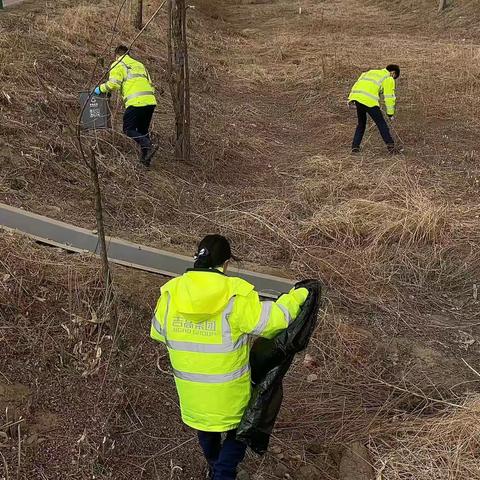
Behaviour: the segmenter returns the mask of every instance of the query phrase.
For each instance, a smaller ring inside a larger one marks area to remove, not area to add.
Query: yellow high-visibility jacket
[[[250,398],[251,388],[249,357],[249,335],[271,338],[284,329],[295,319],[308,295],[308,290],[300,288],[283,295],[276,301],[261,301],[252,284],[237,277],[228,277],[218,270],[208,269],[191,269],[181,276],[171,280],[162,287],[152,322],[150,334],[153,339],[166,343],[179,397],[183,422],[196,430],[220,432],[231,430],[238,426]]]
[[[110,68],[108,81],[99,86],[101,93],[108,93],[113,91],[120,90],[126,107],[133,106],[137,107],[151,105],[156,105],[155,90],[152,84],[150,76],[144,65],[140,62],[127,55],[121,55],[112,64]]]
[[[352,88],[349,97],[349,101],[356,101],[368,107],[379,106],[380,94],[383,94],[384,100],[388,115],[394,115],[395,111],[396,98],[395,93],[395,80],[387,69],[370,70],[361,74],[359,78]]]

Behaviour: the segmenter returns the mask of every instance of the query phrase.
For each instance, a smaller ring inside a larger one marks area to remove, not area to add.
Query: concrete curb
[[[99,244],[97,235],[86,229],[78,227],[0,203],[0,227],[19,232],[41,242],[75,252],[89,252],[99,255]],[[191,268],[193,264],[192,258],[137,244],[113,237],[107,237],[107,252],[110,262],[133,268],[171,277],[177,276],[185,272],[186,268]],[[231,268],[229,275],[241,277],[254,285],[261,296],[273,298],[290,289],[295,282],[291,280],[241,269]]]
[[[20,4],[24,0],[3,0],[3,7],[5,8],[16,5]]]

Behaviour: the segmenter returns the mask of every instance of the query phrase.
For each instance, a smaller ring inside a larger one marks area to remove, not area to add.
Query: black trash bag
[[[318,313],[322,298],[322,288],[320,282],[316,280],[305,280],[296,284],[296,288],[305,288],[309,289],[309,294],[301,309],[300,313],[287,329],[282,331],[272,339],[259,338],[254,342],[250,354],[251,375],[253,386],[252,394],[237,431],[237,439],[248,445],[252,450],[261,455],[265,453],[268,447],[269,441],[283,398],[283,378],[287,372],[293,360],[295,354],[305,349],[316,326]]]

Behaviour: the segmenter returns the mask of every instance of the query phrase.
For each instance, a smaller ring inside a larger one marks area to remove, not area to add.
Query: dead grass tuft
[[[398,480],[406,478],[414,478],[420,480],[476,479],[480,479],[480,462],[479,458],[480,444],[480,398],[477,396],[465,401],[461,408],[454,409],[430,419],[408,420],[389,429],[389,436],[379,441],[372,440],[369,445],[375,456],[375,464],[378,480]]]
[[[365,242],[373,246],[380,244],[384,246],[395,244],[404,247],[440,243],[448,230],[447,225],[450,218],[446,207],[433,205],[431,201],[422,196],[415,198],[408,195],[402,207],[385,201],[381,202],[363,199],[350,199],[334,206],[319,207],[310,221],[305,222],[303,234],[311,239],[316,238],[319,242],[330,241],[347,244],[361,244]]]

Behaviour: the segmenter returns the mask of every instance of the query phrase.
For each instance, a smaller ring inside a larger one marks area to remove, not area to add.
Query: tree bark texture
[[[107,253],[106,240],[103,216],[103,203],[95,151],[92,147],[90,157],[89,168],[95,202],[95,209],[97,233],[98,240],[100,247],[100,255],[102,267],[102,273],[105,286],[104,305],[105,313],[107,314],[111,330],[116,331],[117,317],[116,307],[114,303],[114,294],[112,286],[112,277]]]
[[[133,0],[133,12],[134,26],[137,30],[141,30],[143,26],[143,0]]]
[[[169,83],[175,116],[175,158],[188,161],[190,157],[190,97],[189,74],[187,39],[186,11],[185,0],[168,0],[168,16],[169,20],[168,37],[168,57]]]

